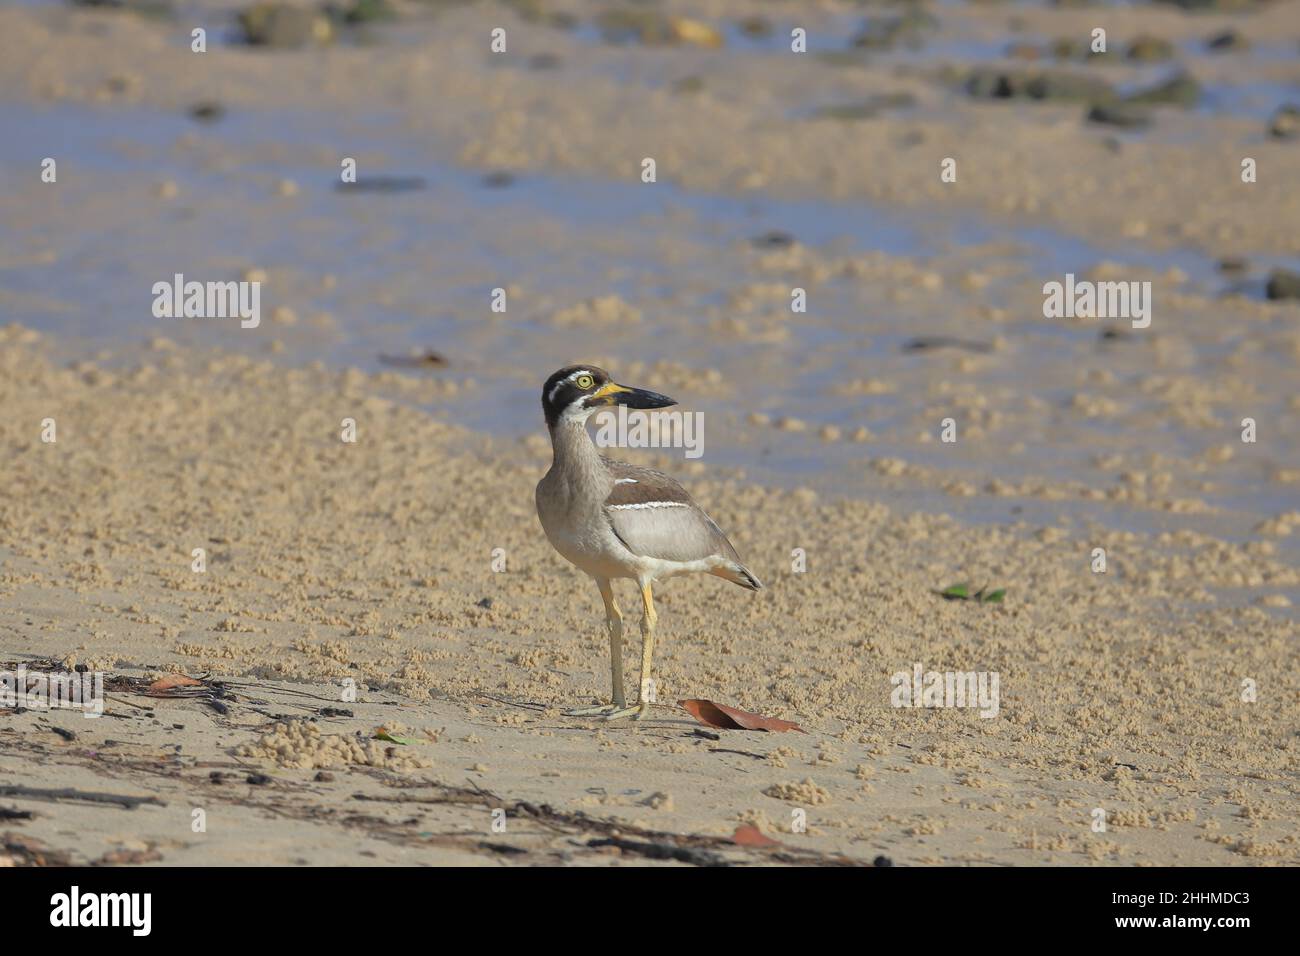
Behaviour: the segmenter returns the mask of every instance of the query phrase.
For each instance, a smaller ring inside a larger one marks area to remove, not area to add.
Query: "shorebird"
[[[569,715],[643,719],[649,712],[651,660],[657,619],[651,590],[655,582],[678,574],[711,573],[753,591],[763,586],[744,565],[723,532],[676,480],[666,474],[614,460],[599,454],[586,428],[587,419],[600,409],[622,404],[633,409],[654,409],[676,405],[675,400],[654,392],[615,384],[607,372],[593,365],[574,365],[555,371],[543,385],[542,405],[553,448],[553,464],[537,486],[535,500],[540,521],[550,543],[565,558],[595,580],[604,603],[610,647],[612,703],[565,712]],[[636,580],[642,596],[642,652],[639,691],[635,704],[628,706],[624,695],[622,661],[623,624],[610,582],[617,577]]]

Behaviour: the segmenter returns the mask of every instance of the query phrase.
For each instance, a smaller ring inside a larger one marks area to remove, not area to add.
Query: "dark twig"
[[[0,785],[0,796],[44,800],[49,802],[74,801],[102,804],[116,805],[126,809],[133,809],[142,804],[165,806],[164,802],[154,797],[136,797],[125,795],[96,792],[82,791],[70,788],[54,789],[31,788],[19,785]]]
[[[599,838],[588,841],[587,846],[592,847],[614,846],[625,852],[653,859],[673,860],[698,866],[711,867],[723,867],[731,865],[717,853],[707,850],[660,843],[641,842],[618,838]]]

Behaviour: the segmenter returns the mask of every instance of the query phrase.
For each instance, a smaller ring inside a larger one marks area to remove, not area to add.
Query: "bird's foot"
[[[629,717],[635,720],[643,720],[649,715],[649,702],[645,703],[638,703],[625,707],[617,709],[603,715],[605,720],[615,720]]]
[[[576,717],[600,717],[610,721],[630,717],[637,720],[645,719],[649,712],[649,703],[637,703],[630,706],[615,704],[598,705],[570,710],[565,712],[565,716]]]
[[[594,716],[601,716],[606,717],[620,710],[627,709],[621,704],[612,703],[612,704],[597,705],[569,710],[564,712],[565,716],[573,717]]]

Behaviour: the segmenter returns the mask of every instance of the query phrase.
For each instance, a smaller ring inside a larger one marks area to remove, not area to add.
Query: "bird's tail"
[[[729,561],[713,569],[710,573],[753,591],[761,590],[764,586],[747,568],[738,562]]]

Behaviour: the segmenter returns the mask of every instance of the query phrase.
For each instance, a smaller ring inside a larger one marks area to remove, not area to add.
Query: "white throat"
[[[558,424],[562,427],[584,428],[588,419],[600,408],[596,407],[585,407],[585,397],[580,397],[568,406],[559,416]]]

